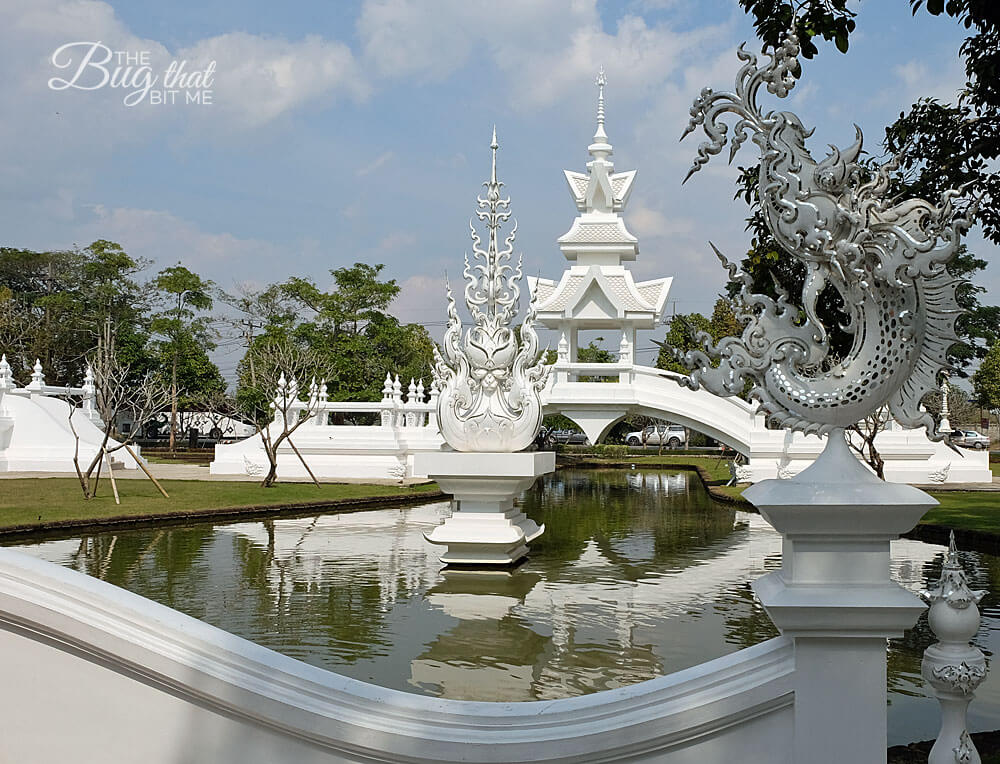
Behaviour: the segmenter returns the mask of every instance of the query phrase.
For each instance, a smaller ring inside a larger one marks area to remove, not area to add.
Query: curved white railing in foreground
[[[793,653],[790,641],[780,638],[663,678],[582,697],[531,703],[485,703],[436,699],[373,686],[299,662],[106,583],[11,550],[0,550],[0,720],[0,761],[46,764],[69,761],[241,764],[288,762],[497,762],[546,761],[581,762],[787,762],[791,736]]]

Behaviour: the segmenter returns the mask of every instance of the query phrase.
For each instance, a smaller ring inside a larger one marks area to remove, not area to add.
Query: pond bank
[[[189,481],[162,481],[171,498],[163,498],[150,483],[135,481],[120,486],[123,502],[117,506],[108,492],[90,500],[84,500],[78,482],[72,478],[27,478],[0,481],[0,541],[64,534],[68,531],[93,532],[166,524],[180,524],[203,519],[225,520],[300,514],[317,510],[342,512],[380,507],[420,504],[447,498],[433,483],[405,486],[350,484],[323,484],[318,488],[312,484],[284,483],[265,489],[256,484]]]
[[[941,505],[927,513],[919,525],[904,536],[908,538],[934,543],[947,544],[950,531],[954,530],[957,544],[963,548],[995,555],[1000,553],[1000,492],[987,490],[969,491],[951,488],[944,490],[927,490]],[[671,455],[624,458],[605,458],[583,454],[559,454],[556,466],[588,469],[641,467],[648,468],[681,469],[695,472],[712,498],[719,502],[737,506],[747,511],[756,511],[753,505],[741,496],[745,486],[727,486],[730,476],[727,460],[716,456]]]

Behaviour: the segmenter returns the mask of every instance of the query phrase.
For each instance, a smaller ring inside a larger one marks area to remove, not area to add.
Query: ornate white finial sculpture
[[[13,376],[11,368],[4,353],[0,358],[0,390],[11,389],[14,387]]]
[[[534,308],[532,303],[520,328],[520,344],[511,324],[517,313],[522,269],[520,257],[515,268],[511,264],[517,222],[505,239],[502,251],[498,246],[500,225],[510,218],[509,198],[501,198],[502,183],[497,180],[496,163],[497,140],[495,127],[491,143],[492,165],[490,180],[485,183],[486,197],[477,197],[479,220],[486,221],[488,236],[486,249],[482,249],[480,235],[470,221],[474,265],[466,254],[464,271],[466,304],[475,324],[463,335],[463,329],[449,283],[447,288],[448,324],[440,351],[435,349],[435,379],[440,390],[437,407],[439,424],[443,437],[454,450],[465,452],[510,452],[523,450],[535,439],[542,417],[539,393],[545,383],[549,367],[541,362],[537,336],[533,328]]]
[[[945,372],[942,376],[940,387],[942,398],[938,428],[939,432],[945,435],[949,434],[952,428],[950,424],[949,391],[948,375]]]
[[[921,596],[929,605],[928,624],[939,641],[926,649],[922,663],[922,675],[933,688],[942,708],[942,724],[940,733],[929,755],[929,764],[976,763],[981,761],[967,730],[967,711],[976,689],[987,676],[983,651],[969,644],[981,626],[978,604],[986,592],[969,589],[966,575],[958,559],[953,531],[939,582],[931,589],[921,592]]]
[[[31,381],[28,386],[28,389],[41,389],[44,385],[45,376],[43,371],[43,367],[39,359],[36,359],[31,376]]]
[[[684,136],[702,125],[709,140],[701,144],[688,178],[727,145],[729,127],[718,120],[728,112],[738,117],[731,139],[730,162],[749,135],[761,150],[759,197],[767,226],[781,245],[807,268],[801,299],[805,317],[781,295],[777,301],[752,291],[751,278],[715,250],[732,277],[743,284],[736,309],[747,325],[741,338],[725,338],[714,346],[706,335],[701,339],[706,351],[688,352],[683,361],[694,370],[686,384],[725,396],[740,393],[749,380],[752,395],[777,426],[820,434],[853,425],[886,404],[897,421],[907,427],[925,426],[931,438],[940,439],[932,416],[919,408],[921,398],[935,387],[949,347],[958,340],[954,326],[960,310],[955,298],[956,281],[946,269],[970,223],[952,207],[958,191],[945,192],[938,207],[921,199],[898,201],[889,194],[890,174],[897,166],[896,158],[870,172],[856,163],[863,144],[859,127],[855,143],[845,150],[834,148],[823,162],[814,161],[804,142],[811,133],[792,112],[761,111],[756,98],[761,87],[782,99],[795,86],[799,38],[791,32],[762,68],[741,45],[738,55],[744,63],[737,78],[735,94],[704,89],[691,108],[691,119]],[[828,332],[817,314],[817,299],[828,285],[840,292],[849,318],[844,327],[854,335],[852,349],[841,359],[831,353]]]

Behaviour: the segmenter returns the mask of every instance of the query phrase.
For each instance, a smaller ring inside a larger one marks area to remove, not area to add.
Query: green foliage
[[[149,360],[144,350],[148,337],[149,292],[136,278],[148,263],[132,258],[115,242],[99,240],[82,249],[42,252],[0,247],[0,342],[16,374],[25,375],[37,357],[43,362],[47,383],[57,385],[79,385],[88,356],[94,352],[102,338],[118,336],[114,346],[130,360],[132,368],[147,367]]]
[[[681,353],[702,349],[702,345],[697,339],[697,333],[707,332],[714,344],[726,337],[742,335],[743,325],[738,319],[734,311],[732,300],[720,296],[715,302],[711,318],[707,318],[700,313],[678,314],[669,321],[667,331],[655,364],[657,368],[673,371],[682,374],[687,374],[689,370],[675,358],[675,351]]]
[[[973,376],[973,387],[976,400],[981,406],[1000,415],[1000,342],[996,342],[991,348],[984,358],[979,368]]]
[[[625,445],[599,444],[591,447],[591,452],[600,456],[610,458],[623,459],[627,457],[629,453],[629,448]]]
[[[847,8],[847,0],[808,0],[794,3],[783,0],[739,0],[740,6],[755,17],[754,26],[758,37],[766,45],[774,46],[780,43],[792,23],[793,17],[797,19],[796,26],[803,57],[810,60],[819,52],[812,38],[819,36],[828,41],[833,41],[842,54],[848,52],[850,35],[856,28],[855,13]]]
[[[386,312],[400,289],[394,280],[381,281],[379,277],[384,266],[356,263],[352,266],[332,270],[333,288],[326,293],[309,279],[293,278],[280,285],[281,296],[294,308],[309,316],[305,321],[287,321],[280,312],[264,329],[269,336],[282,336],[302,347],[308,347],[317,355],[327,381],[331,400],[374,400],[379,398],[386,373],[397,374],[404,380],[424,378],[426,384],[430,380],[433,358],[433,343],[425,328],[417,324],[402,324]],[[249,369],[241,366],[241,386]]]

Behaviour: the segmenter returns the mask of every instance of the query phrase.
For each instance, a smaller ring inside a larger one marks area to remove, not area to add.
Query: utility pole
[[[179,328],[185,295],[189,294],[191,290],[184,290],[178,296],[178,303],[176,309],[173,342],[173,353],[171,377],[171,413],[169,439],[169,448],[171,452],[175,451],[178,407],[177,368],[178,364],[179,342]]]

